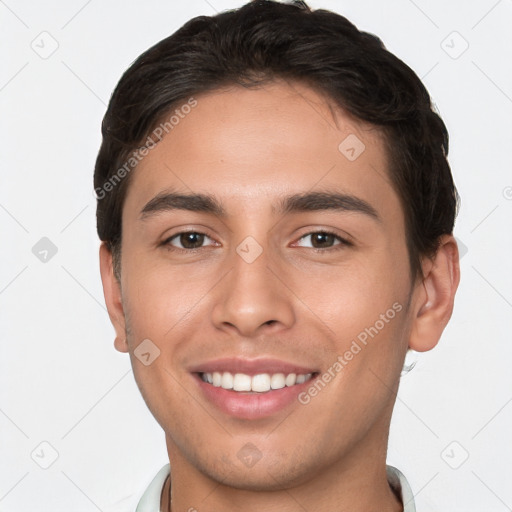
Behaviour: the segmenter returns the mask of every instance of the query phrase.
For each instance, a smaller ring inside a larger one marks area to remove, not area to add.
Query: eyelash
[[[341,237],[333,231],[325,230],[321,230],[309,232],[301,236],[298,240],[299,241],[309,236],[316,234],[332,235],[339,243],[327,248],[320,248],[308,247],[316,253],[324,253],[343,249],[344,248],[353,246],[353,243]],[[161,245],[165,247],[170,251],[186,252],[191,253],[195,252],[204,248],[205,247],[199,247],[190,249],[175,247],[169,242],[185,234],[192,234],[203,235],[206,237],[212,239],[207,234],[199,231],[189,230],[191,231],[182,231],[175,234],[163,241]]]

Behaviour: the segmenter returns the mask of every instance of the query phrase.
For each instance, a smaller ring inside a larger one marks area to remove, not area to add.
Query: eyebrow
[[[325,192],[317,191],[291,195],[281,200],[277,212],[282,214],[314,211],[331,210],[353,212],[363,214],[372,218],[380,222],[381,219],[376,209],[366,201],[353,195],[333,192]]]
[[[140,220],[145,220],[150,217],[159,213],[174,210],[184,210],[207,213],[221,217],[225,217],[226,213],[223,207],[214,197],[204,194],[192,194],[170,193],[163,192],[156,196],[147,203],[141,211]]]
[[[353,195],[331,192],[320,192],[316,191],[290,195],[280,200],[277,206],[272,208],[273,213],[284,215],[291,213],[331,210],[353,212],[363,214],[379,222],[381,219],[376,209],[364,200]],[[222,205],[217,199],[210,195],[197,193],[189,194],[162,192],[152,199],[142,208],[140,217],[142,221],[160,213],[175,210],[184,210],[211,214],[223,218],[227,216],[226,212]]]

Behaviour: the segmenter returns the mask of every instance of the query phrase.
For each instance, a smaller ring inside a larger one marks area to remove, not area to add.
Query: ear
[[[126,338],[126,330],[125,317],[122,302],[121,288],[119,283],[114,274],[113,267],[112,254],[104,242],[100,246],[99,256],[100,258],[100,270],[103,288],[104,296],[109,316],[115,330],[116,335],[114,343],[115,348],[121,352],[128,352],[128,346]]]
[[[423,279],[417,284],[417,294],[414,304],[415,311],[409,343],[409,348],[419,352],[428,351],[435,347],[439,340],[443,331],[452,315],[455,294],[460,280],[459,255],[456,240],[452,235],[443,235],[440,240],[440,245],[434,257],[425,260],[423,264]]]

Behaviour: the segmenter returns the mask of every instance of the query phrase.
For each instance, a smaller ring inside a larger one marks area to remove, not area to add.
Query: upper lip
[[[233,374],[240,373],[246,374],[252,376],[265,373],[272,374],[280,373],[287,374],[293,373],[300,374],[317,373],[316,369],[309,367],[276,359],[265,358],[255,359],[247,359],[235,357],[233,358],[222,358],[201,363],[190,368],[189,371],[193,373],[201,373],[228,372]]]

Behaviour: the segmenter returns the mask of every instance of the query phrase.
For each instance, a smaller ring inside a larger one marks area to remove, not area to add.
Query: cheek
[[[180,329],[201,307],[201,301],[212,287],[212,281],[214,277],[186,266],[172,267],[168,264],[159,262],[155,263],[144,258],[133,258],[123,269],[127,278],[123,286],[123,295],[126,308],[129,312],[132,331],[139,337],[148,337],[163,340],[173,332]]]
[[[305,272],[300,276],[289,275],[287,279],[302,302],[310,311],[308,315],[314,314],[331,330],[333,335],[343,343],[377,323],[381,324],[380,319],[395,303],[399,303],[405,309],[404,301],[407,296],[409,284],[408,273],[399,271],[389,258],[371,256],[365,259],[355,260],[346,265],[341,265],[331,269],[319,268],[313,271]],[[391,310],[388,316],[395,316],[395,310]]]
[[[329,329],[325,341],[329,343],[330,365],[340,362],[332,387],[333,394],[328,398],[336,402],[341,399],[344,403],[353,403],[372,401],[372,397],[380,399],[389,392],[387,386],[393,386],[400,372],[408,338],[407,303],[410,283],[408,271],[398,271],[393,257],[383,255],[345,267],[338,267],[331,272],[327,279],[308,279],[304,281],[300,292],[302,301],[307,304]],[[315,287],[310,285],[315,282],[323,284]]]

